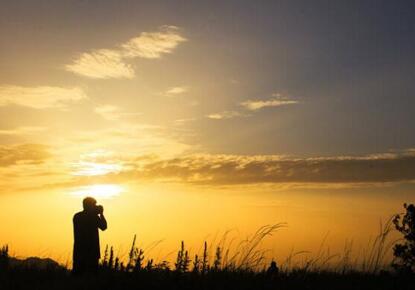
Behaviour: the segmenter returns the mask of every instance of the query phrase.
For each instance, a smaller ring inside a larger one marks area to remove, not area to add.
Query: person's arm
[[[98,219],[98,228],[104,231],[105,230],[107,229],[107,222],[103,213],[103,207],[101,207],[101,211],[99,212]]]
[[[105,230],[107,229],[107,222],[104,215],[102,214],[100,214],[98,218],[99,220],[98,224],[98,228],[99,228],[104,231]]]

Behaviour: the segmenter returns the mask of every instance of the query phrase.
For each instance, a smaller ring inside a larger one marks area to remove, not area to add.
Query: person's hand
[[[97,208],[97,210],[98,214],[103,215],[104,209],[102,205],[98,205]]]

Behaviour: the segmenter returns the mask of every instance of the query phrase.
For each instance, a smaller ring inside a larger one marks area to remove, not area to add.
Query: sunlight
[[[70,193],[72,196],[79,197],[83,198],[89,196],[93,197],[97,199],[109,199],[117,196],[125,190],[122,186],[114,184],[100,184],[98,185],[92,185],[79,187],[75,190]]]
[[[122,167],[121,165],[117,164],[112,164],[100,163],[84,161],[79,162],[72,165],[75,169],[72,175],[79,176],[92,176],[103,175],[111,173],[115,173],[121,171]]]

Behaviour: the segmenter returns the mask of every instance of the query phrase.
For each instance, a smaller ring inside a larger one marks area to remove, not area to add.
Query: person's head
[[[86,212],[94,212],[96,211],[96,207],[97,201],[92,197],[87,197],[83,199],[83,207]]]

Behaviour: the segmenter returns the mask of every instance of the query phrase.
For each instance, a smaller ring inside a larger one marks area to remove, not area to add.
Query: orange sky
[[[90,1],[60,3],[45,1],[40,4],[8,1],[0,12],[2,41],[0,47],[0,245],[8,243],[17,256],[50,256],[62,262],[70,261],[72,242],[72,215],[80,209],[83,196],[94,196],[104,205],[110,228],[101,235],[102,245],[112,244],[124,255],[135,233],[142,245],[164,240],[152,254],[161,259],[178,247],[183,239],[195,253],[205,241],[230,230],[240,240],[263,225],[284,222],[288,225],[264,243],[269,255],[282,261],[292,249],[316,252],[325,236],[332,251],[342,252],[346,239],[355,241],[356,255],[377,232],[379,222],[402,210],[402,203],[415,201],[415,157],[413,83],[410,78],[413,60],[412,44],[402,28],[406,16],[385,18],[379,9],[361,9],[350,4],[331,10],[324,5],[302,10],[295,4],[266,2],[254,5],[248,2],[197,7],[190,3],[165,4],[107,1],[97,6]],[[352,11],[367,11],[367,15],[359,16]],[[358,17],[360,26],[348,17]],[[393,35],[394,47],[389,40]]]

